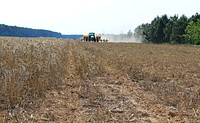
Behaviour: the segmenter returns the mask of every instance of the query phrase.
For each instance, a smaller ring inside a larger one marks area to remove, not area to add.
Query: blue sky
[[[39,29],[46,29],[59,32],[63,34],[86,34],[92,31],[98,33],[115,33],[113,34],[127,33],[129,29],[133,30],[139,25],[143,23],[149,23],[154,17],[164,15],[162,14],[172,15],[176,14],[180,15],[184,14],[189,17],[197,12],[200,13],[200,0],[0,0],[1,5],[0,10],[0,24],[14,25],[23,27],[27,27]]]

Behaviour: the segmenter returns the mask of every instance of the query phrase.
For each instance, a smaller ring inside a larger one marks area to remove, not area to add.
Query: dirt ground
[[[101,43],[79,42],[72,42],[68,41],[67,46],[68,50],[67,55],[67,74],[57,88],[47,90],[44,98],[37,100],[38,104],[25,109],[21,112],[24,122],[72,122],[77,123],[92,122],[107,123],[105,122],[118,123],[181,123],[196,123],[200,122],[200,49],[198,46],[160,45],[145,44],[123,43]],[[6,121],[20,121],[18,117],[14,117],[14,112],[18,112],[14,110],[9,115]],[[0,116],[5,117],[6,114],[4,110],[4,115]]]

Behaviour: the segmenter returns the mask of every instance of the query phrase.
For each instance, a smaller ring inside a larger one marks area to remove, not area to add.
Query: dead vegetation
[[[0,122],[80,122],[167,122],[200,122],[200,64],[200,48],[193,46],[149,45],[145,44],[121,43],[98,43],[78,42],[67,41],[63,39],[56,39],[40,38],[36,39],[20,38],[0,38]]]

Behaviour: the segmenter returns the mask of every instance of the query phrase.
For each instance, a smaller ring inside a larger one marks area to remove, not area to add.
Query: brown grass
[[[74,41],[67,41],[63,39],[58,39],[38,38],[34,39],[24,38],[13,38],[5,37],[0,39],[0,122],[23,122],[27,121],[38,122],[44,121],[72,122],[70,121],[79,122],[148,122],[196,122],[200,121],[200,63],[200,48],[196,46],[179,46],[124,43],[91,43]]]
[[[11,110],[19,107],[24,109],[27,108],[32,108],[30,107],[39,101],[35,101],[44,98],[46,90],[57,87],[64,79],[66,75],[67,69],[62,66],[66,66],[67,62],[66,55],[68,51],[68,46],[65,41],[58,41],[60,40],[55,41],[52,39],[34,39],[12,38],[0,38],[0,71],[1,75],[0,84],[1,84],[0,89],[1,111],[4,110]]]

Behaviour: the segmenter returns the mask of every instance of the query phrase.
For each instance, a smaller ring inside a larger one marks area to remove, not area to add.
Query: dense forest
[[[193,15],[189,18],[184,15],[183,15],[179,17],[178,15],[170,16],[170,17],[167,15],[166,14],[161,16],[161,17],[158,16],[151,21],[151,23],[148,23],[140,25],[134,30],[134,36],[138,39],[142,41],[144,43],[162,43],[181,44],[185,44],[200,45],[200,14],[196,13],[197,14]]]
[[[83,36],[81,35],[63,35],[60,33],[47,30],[38,29],[34,29],[21,27],[14,26],[10,26],[2,24],[0,24],[0,36],[6,36],[21,37],[47,37],[62,38],[74,39],[78,39],[79,38]]]

